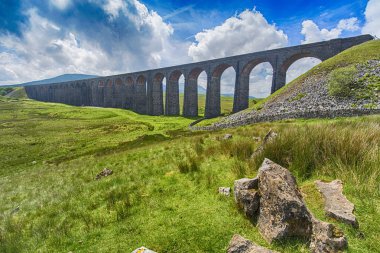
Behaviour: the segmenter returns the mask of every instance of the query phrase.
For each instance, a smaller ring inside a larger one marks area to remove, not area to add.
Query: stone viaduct
[[[90,106],[120,108],[129,109],[141,114],[158,115],[180,115],[179,90],[179,79],[183,74],[185,81],[183,115],[187,117],[198,116],[198,96],[197,92],[198,78],[201,72],[205,71],[207,75],[207,84],[205,117],[209,118],[219,116],[221,112],[220,101],[220,82],[223,71],[232,66],[236,72],[233,113],[248,108],[249,94],[249,78],[251,70],[260,63],[269,62],[273,68],[273,76],[271,90],[272,94],[286,84],[286,73],[291,64],[304,57],[314,57],[323,61],[351,47],[373,39],[371,35],[362,35],[356,37],[346,38],[270,50],[182,65],[111,76],[75,81],[42,85],[26,86],[26,91],[29,98],[42,101],[63,103],[78,106]],[[166,100],[164,109],[163,96],[163,81],[166,77]]]

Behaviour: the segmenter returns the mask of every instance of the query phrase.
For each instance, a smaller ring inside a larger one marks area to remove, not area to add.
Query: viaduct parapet
[[[183,115],[187,117],[193,117],[198,115],[198,96],[197,92],[198,82],[198,77],[204,70],[207,75],[207,84],[205,117],[210,118],[219,116],[221,112],[220,99],[221,74],[229,67],[233,67],[236,73],[233,112],[237,112],[248,108],[249,96],[249,76],[253,68],[259,64],[266,62],[270,63],[273,69],[273,76],[271,90],[272,94],[286,84],[286,73],[291,64],[304,57],[314,57],[323,61],[351,47],[373,39],[372,35],[362,35],[356,37],[346,38],[282,48],[199,62],[169,67],[111,76],[76,81],[30,86],[25,87],[28,97],[41,101],[62,103],[77,106],[90,106],[120,108],[129,109],[141,114],[156,115],[180,115],[179,90],[179,80],[182,74],[185,80],[184,93]],[[163,81],[166,77],[166,84],[165,109],[163,101]]]

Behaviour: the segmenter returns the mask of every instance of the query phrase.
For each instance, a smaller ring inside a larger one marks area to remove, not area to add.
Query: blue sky
[[[299,0],[286,1],[266,0],[260,0],[254,1],[250,0],[232,1],[213,0],[195,1],[164,1],[154,0],[152,1],[144,1],[150,8],[154,9],[163,16],[169,15],[179,10],[183,9],[184,11],[173,17],[166,19],[174,24],[180,24],[186,22],[191,22],[193,26],[189,29],[178,29],[175,34],[181,38],[186,38],[195,34],[203,29],[209,29],[221,23],[228,18],[247,9],[251,9],[255,8],[263,14],[270,23],[274,23],[288,34],[291,45],[299,44],[302,38],[300,32],[302,20],[310,19],[323,28],[332,29],[342,19],[353,17],[357,17],[360,23],[364,23],[364,13],[367,2],[366,0],[356,0],[352,1],[342,0],[315,0],[311,1]],[[348,36],[361,33],[357,31],[351,33],[347,33]],[[212,19],[210,19],[208,13],[212,13]],[[203,22],[197,22],[198,17]]]
[[[74,73],[110,75],[179,64],[299,44],[369,33],[380,36],[380,0],[347,0],[285,1],[263,0],[247,1],[201,0],[195,1],[147,0],[0,0],[0,84],[12,84],[52,77],[63,74]],[[271,76],[271,69],[265,64],[252,71],[251,78],[257,93],[267,94]],[[317,61],[310,59],[303,59],[289,70],[289,77],[293,78],[315,65]],[[229,93],[234,89],[231,70],[225,83],[222,79],[222,89]]]

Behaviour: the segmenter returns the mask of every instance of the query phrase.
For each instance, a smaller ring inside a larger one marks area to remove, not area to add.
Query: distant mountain
[[[56,77],[35,81],[24,83],[13,85],[7,85],[6,86],[13,87],[27,86],[34,85],[46,84],[62,82],[73,81],[87,79],[98,77],[98,76],[93,75],[77,74],[65,74]],[[6,85],[1,85],[0,86],[4,86]]]

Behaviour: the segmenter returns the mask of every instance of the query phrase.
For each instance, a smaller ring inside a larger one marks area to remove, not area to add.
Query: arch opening
[[[302,57],[298,59],[297,59],[291,63],[288,67],[286,71],[286,84],[290,83],[292,81],[301,75],[305,73],[323,61],[315,57]]]
[[[224,115],[232,114],[233,110],[234,96],[235,92],[236,74],[235,69],[231,66],[230,66],[223,71],[220,78],[220,97],[221,95],[220,102],[221,114]]]
[[[192,69],[188,75],[188,79],[185,84],[184,91],[183,114],[186,117],[195,117],[199,115],[203,115],[204,113],[205,100],[207,81],[207,76],[205,71],[201,68]]]
[[[149,91],[150,94],[148,95],[149,99],[149,114],[154,115],[161,115],[164,113],[163,96],[163,81],[165,77],[166,76],[162,73],[156,73],[153,78],[151,86],[151,91]]]
[[[134,82],[132,77],[131,76],[127,76],[125,80],[125,91],[124,95],[125,97],[124,104],[124,108],[129,109],[133,109],[134,89]]]
[[[169,77],[167,82],[166,82],[165,103],[165,115],[180,115],[180,86],[179,82],[182,77],[184,81],[184,78],[182,72],[178,70],[176,70],[169,74]]]
[[[114,89],[113,80],[111,79],[107,79],[105,84],[104,91],[104,107],[113,107],[114,99]]]
[[[272,64],[267,60],[269,59],[261,58],[259,59],[255,59],[251,61],[244,65],[240,73],[237,88],[236,86],[235,93],[234,107],[233,111],[236,112],[243,110],[249,107],[254,105],[258,99],[267,97],[271,92],[272,83],[273,77],[273,69]]]
[[[97,106],[102,107],[104,106],[104,96],[105,82],[103,80],[99,80],[98,82],[97,97]]]
[[[262,62],[255,66],[251,71],[249,75],[249,84],[248,88],[249,104],[248,106],[252,106],[254,103],[254,98],[256,98],[260,99],[268,97],[271,93],[271,89],[273,77],[273,69],[272,65],[268,62]]]
[[[229,77],[223,84],[227,87],[234,87],[234,81],[231,85],[228,80],[228,79],[232,79],[237,76],[232,74],[236,71],[230,64],[223,63],[218,66],[212,71],[210,83],[207,86],[206,100],[205,117],[210,118],[219,116],[222,112],[221,107],[222,109],[221,102],[221,88],[222,84],[221,80],[224,72],[232,67],[232,69],[226,72]],[[227,109],[226,113],[232,112],[233,97],[229,99],[230,103],[226,102],[224,104],[226,108],[231,107],[229,110]],[[232,104],[229,107],[228,104]]]
[[[134,102],[134,111],[141,114],[146,114],[147,110],[147,80],[145,76],[141,75],[137,78],[136,83],[135,90],[134,95],[135,93]]]
[[[124,108],[125,98],[124,99],[125,87],[123,81],[120,77],[119,77],[114,80],[113,96],[113,107],[116,108]]]

